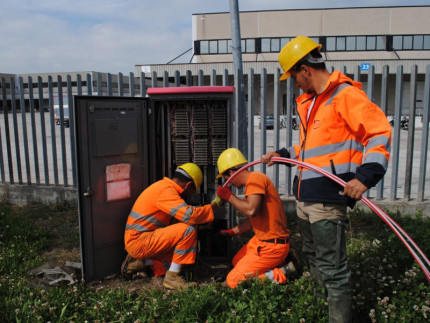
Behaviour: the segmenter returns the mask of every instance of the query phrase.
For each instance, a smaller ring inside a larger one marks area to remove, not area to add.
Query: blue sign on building
[[[364,71],[368,71],[371,65],[370,63],[362,63],[361,66],[361,70]]]

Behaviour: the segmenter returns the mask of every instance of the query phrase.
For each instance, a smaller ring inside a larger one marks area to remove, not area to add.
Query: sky
[[[135,65],[166,64],[192,47],[192,14],[201,13],[230,12],[230,0],[7,0],[0,0],[0,73],[20,74],[91,71],[128,74],[134,71]],[[430,5],[429,0],[341,0],[337,1],[321,0],[238,0],[239,11],[296,9],[393,6]],[[189,62],[191,54],[178,58],[172,63],[182,63]]]

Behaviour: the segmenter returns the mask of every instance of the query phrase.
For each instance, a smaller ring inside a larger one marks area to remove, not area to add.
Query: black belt
[[[272,243],[281,244],[285,244],[289,243],[289,238],[274,238],[276,239],[262,240],[263,242]]]

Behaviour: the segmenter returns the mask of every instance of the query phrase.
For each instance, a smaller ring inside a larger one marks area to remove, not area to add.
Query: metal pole
[[[429,125],[430,103],[430,65],[427,65],[426,69],[424,85],[424,91],[423,122],[421,144],[420,165],[419,172],[418,195],[418,202],[424,201],[425,193],[425,185],[427,154],[428,147]]]
[[[386,114],[387,114],[388,97],[388,88],[389,68],[386,64],[383,68],[382,78],[381,89],[381,102],[380,107],[382,111]],[[377,186],[377,190],[376,199],[380,200],[383,198],[384,184],[384,178],[383,178],[378,182]]]
[[[279,150],[280,142],[280,80],[279,82],[280,74],[280,69],[276,68],[274,75],[274,101],[273,108],[274,124],[273,128],[274,134],[274,141],[273,143],[275,151]],[[279,189],[279,167],[276,163],[273,168],[273,182],[276,188]]]
[[[398,170],[399,162],[400,136],[400,123],[402,106],[403,90],[403,65],[397,67],[396,83],[395,100],[395,105],[394,132],[392,138],[392,166],[391,185],[390,200],[395,201],[397,197]]]
[[[260,152],[260,156],[265,154],[267,149],[266,145],[267,141],[266,132],[266,120],[267,102],[266,98],[267,92],[267,72],[264,67],[261,72],[260,89],[260,134],[261,138],[260,145],[261,145]],[[266,173],[266,164],[262,163],[261,166],[261,172]]]
[[[374,97],[374,87],[375,71],[375,67],[372,65],[371,65],[368,72],[368,78],[367,91],[367,95],[370,101],[375,102]],[[368,189],[366,193],[366,197],[370,198],[370,189]]]
[[[294,85],[291,77],[286,80],[286,104],[287,108],[286,123],[287,121],[286,130],[286,143],[285,147],[291,147],[293,143],[293,129],[292,125],[294,105],[293,98],[294,100]],[[287,166],[286,173],[286,192],[287,196],[292,196],[292,168]],[[298,116],[297,115],[296,119],[299,124]]]
[[[246,157],[248,155],[246,141],[246,118],[245,95],[243,76],[241,45],[240,24],[239,15],[238,0],[229,0],[230,8],[231,31],[232,37],[232,48],[234,72],[236,94],[235,107],[236,113],[235,127],[238,127],[236,140],[238,147]]]
[[[417,87],[417,72],[418,70],[417,65],[413,65],[411,69],[410,90],[410,96],[409,119],[408,131],[407,148],[406,158],[405,177],[405,184],[404,197],[406,201],[410,200],[411,187],[412,183],[413,152],[414,148],[415,132],[415,115],[416,109]]]
[[[254,82],[254,71],[251,67],[248,73],[248,152],[248,156],[249,160],[254,160],[254,116],[255,102],[254,91],[255,87]]]

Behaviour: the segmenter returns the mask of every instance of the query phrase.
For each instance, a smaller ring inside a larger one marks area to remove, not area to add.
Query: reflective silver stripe
[[[190,206],[186,211],[184,214],[184,215],[181,221],[185,223],[189,223],[188,222],[190,219],[192,215],[194,208],[195,207]]]
[[[335,165],[335,169],[338,176],[340,174],[351,173],[355,173],[357,168],[361,165],[359,165],[354,163],[344,163],[346,164],[341,164]],[[306,180],[311,179],[324,177],[324,175],[322,175],[311,170],[304,170],[301,178],[302,180]],[[332,171],[331,167],[330,166],[326,166],[321,168],[331,173]]]
[[[195,226],[189,226],[184,233],[183,237],[185,237],[190,234],[196,229]]]
[[[187,254],[196,252],[196,246],[193,246],[193,247],[186,249],[176,249],[175,248],[174,253],[180,255],[185,255]]]
[[[137,224],[129,225],[131,224],[126,224],[126,228],[124,229],[128,230],[130,229],[135,230],[139,232],[145,232],[150,231],[149,229],[141,225]]]
[[[179,205],[178,206],[171,209],[169,213],[170,216],[175,217],[179,209],[188,205],[185,203],[183,203]]]
[[[149,215],[143,216],[137,212],[132,210],[129,215],[132,218],[139,221],[144,220],[150,223],[156,227],[157,228],[161,228],[166,227],[166,225],[158,220],[158,219],[151,214]],[[153,230],[149,229],[142,225],[136,223],[131,225],[130,224],[126,224],[126,230],[129,229],[135,230],[139,232],[144,232],[151,231]]]
[[[370,153],[366,155],[364,159],[363,164],[368,163],[377,163],[381,165],[384,169],[385,170],[387,170],[388,165],[388,161],[385,155],[375,152],[374,153]]]
[[[328,154],[336,153],[348,150],[354,150],[359,152],[363,152],[364,148],[364,146],[360,143],[354,140],[347,140],[347,141],[331,144],[317,147],[306,150],[306,158],[309,158],[321,156]]]
[[[366,147],[366,150],[368,150],[380,145],[383,145],[387,150],[390,149],[390,144],[388,136],[382,135],[371,139],[370,139]]]
[[[131,217],[136,220],[139,220],[143,218],[144,217],[140,214],[132,210],[129,215]]]
[[[167,226],[165,224],[161,222],[155,217],[151,214],[144,216],[143,216],[137,212],[132,210],[130,213],[130,217],[131,217],[136,220],[144,220],[150,223],[159,228]]]
[[[350,84],[346,83],[342,83],[335,89],[328,100],[326,101],[325,106],[331,104],[334,98],[340,91],[346,87],[351,86]]]

